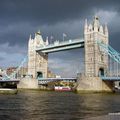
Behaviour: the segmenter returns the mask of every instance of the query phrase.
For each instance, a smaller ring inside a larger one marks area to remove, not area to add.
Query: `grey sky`
[[[83,27],[85,18],[88,18],[89,23],[92,20],[94,15],[97,14],[100,18],[102,24],[107,23],[108,25],[110,36],[110,43],[116,50],[120,51],[119,45],[120,29],[119,31],[120,25],[120,1],[118,0],[22,0],[0,0],[0,66],[2,67],[11,66],[15,65],[13,63],[16,65],[22,60],[27,53],[27,44],[30,33],[34,38],[34,33],[40,29],[43,35],[44,40],[48,35],[49,38],[52,34],[56,40],[57,39],[62,40],[62,33],[66,33],[67,34],[67,38],[66,39],[78,38],[82,38],[83,36]],[[78,69],[82,69],[81,68],[77,68],[81,63],[83,54],[83,50],[78,49],[76,50],[63,52],[51,54],[49,56],[49,67],[51,67],[53,71],[64,76],[66,75],[69,76],[69,75],[73,76]],[[72,63],[75,63],[74,67],[71,66],[71,62],[69,61],[72,61]],[[74,73],[74,74],[71,74],[73,69]],[[56,64],[53,65],[53,64],[55,60]]]

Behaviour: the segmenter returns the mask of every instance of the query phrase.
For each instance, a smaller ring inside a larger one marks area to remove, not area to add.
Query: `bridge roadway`
[[[73,39],[75,40],[70,40],[62,42],[56,41],[55,40],[54,44],[52,44],[45,46],[40,47],[42,46],[38,47],[36,47],[36,51],[39,52],[40,51],[44,53],[48,53],[62,51],[72,49],[79,48],[83,48],[84,46],[84,40],[82,39]]]
[[[51,82],[63,81],[68,82],[76,82],[77,80],[77,78],[42,78],[38,79],[38,84],[41,85],[43,84],[47,84]]]
[[[46,84],[52,82],[62,81],[71,82],[77,82],[77,78],[41,78],[39,79],[38,80],[38,84]],[[116,77],[108,77],[104,76],[100,78],[104,81],[120,81],[120,76]],[[4,80],[0,79],[0,83],[8,83],[12,82],[19,83],[20,80],[18,79],[13,79],[9,80],[9,79]]]
[[[63,81],[70,82],[76,82],[78,80],[75,78],[41,78],[38,80],[38,84],[42,84],[40,85],[45,84],[47,84],[51,82]],[[0,79],[0,83],[9,83],[14,82],[15,83],[19,83],[20,80],[18,79],[14,79],[8,80],[10,79],[3,80],[5,79]]]
[[[112,77],[114,76],[108,77],[104,76],[100,78],[104,81],[120,81],[120,76]]]
[[[10,80],[8,79],[4,80],[0,79],[0,83],[8,83],[13,82],[17,83],[21,80],[18,79],[14,79]]]

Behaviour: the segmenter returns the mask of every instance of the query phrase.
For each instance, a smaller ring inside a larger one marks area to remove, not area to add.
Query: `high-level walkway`
[[[73,39],[75,40],[62,41],[64,42],[55,41],[54,44],[52,44],[45,46],[41,47],[40,45],[40,47],[36,47],[36,51],[40,51],[44,53],[48,53],[62,51],[71,49],[80,48],[84,47],[84,40],[82,39]]]

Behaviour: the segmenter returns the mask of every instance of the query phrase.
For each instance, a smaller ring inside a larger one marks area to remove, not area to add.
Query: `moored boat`
[[[68,86],[55,86],[54,89],[56,91],[72,91],[72,89]]]
[[[16,89],[3,88],[0,88],[0,94],[17,94],[18,90]]]

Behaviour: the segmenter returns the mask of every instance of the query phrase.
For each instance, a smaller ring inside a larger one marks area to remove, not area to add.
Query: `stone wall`
[[[109,81],[111,82],[108,81],[104,82],[106,81],[102,81],[100,77],[91,77],[82,76],[78,77],[78,85],[76,89],[77,91],[82,92],[112,92],[114,87],[114,82]]]
[[[21,79],[17,86],[18,89],[38,89],[39,88],[38,85],[38,81],[36,79],[28,78],[25,78]]]

